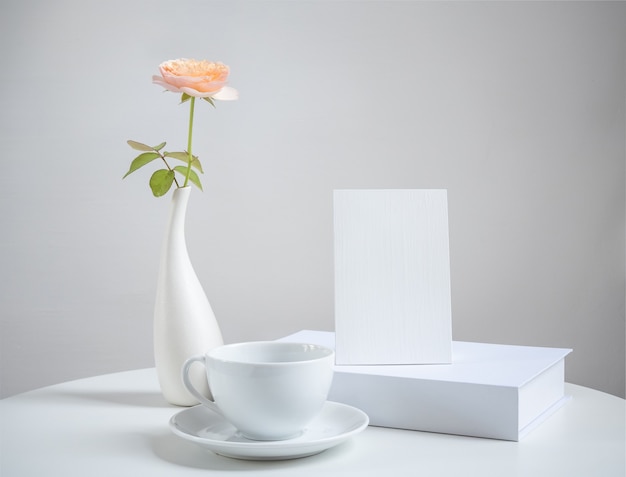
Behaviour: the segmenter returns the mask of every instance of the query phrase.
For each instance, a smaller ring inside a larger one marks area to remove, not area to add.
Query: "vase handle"
[[[195,355],[186,360],[182,368],[182,374],[183,382],[187,390],[202,404],[208,407],[215,412],[221,415],[223,415],[221,411],[214,401],[211,400],[202,395],[193,385],[189,376],[189,372],[191,365],[195,362],[201,362],[206,369],[206,360],[205,355]]]

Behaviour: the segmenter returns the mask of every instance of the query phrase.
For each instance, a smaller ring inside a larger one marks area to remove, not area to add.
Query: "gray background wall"
[[[277,338],[302,329],[333,330],[332,190],[338,188],[447,188],[449,196],[453,326],[455,340],[574,348],[566,363],[566,380],[624,396],[626,8],[625,2],[442,2],[276,1],[10,0],[0,7],[0,41],[3,63],[0,79],[0,146],[2,153],[0,264],[1,387],[3,396],[58,382],[101,373],[152,366],[152,310],[159,252],[170,198],[154,199],[147,188],[148,171],[120,180],[133,156],[126,139],[185,147],[188,108],[150,82],[160,61],[185,56],[224,61],[232,68],[231,84],[242,94],[236,103],[198,104],[194,146],[205,166],[205,192],[194,191],[189,209],[187,233],[190,253],[228,341]]]

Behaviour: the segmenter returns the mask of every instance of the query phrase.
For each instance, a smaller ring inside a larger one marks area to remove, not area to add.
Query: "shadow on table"
[[[167,462],[184,467],[216,471],[223,470],[256,471],[278,469],[292,470],[306,464],[309,470],[310,466],[332,457],[334,455],[340,455],[351,447],[352,442],[345,442],[336,447],[324,451],[316,455],[294,459],[269,461],[241,460],[222,456],[200,446],[182,439],[172,434],[150,435],[152,450],[157,457]]]
[[[79,391],[71,392],[62,392],[63,395],[74,398],[84,400],[89,400],[97,402],[103,402],[129,406],[157,408],[172,408],[174,407],[166,402],[161,393],[157,392],[135,392],[105,391]]]

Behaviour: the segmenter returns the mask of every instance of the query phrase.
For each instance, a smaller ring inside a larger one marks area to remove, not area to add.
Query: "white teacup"
[[[203,355],[193,356],[184,363],[182,371],[183,381],[186,387],[200,402],[221,415],[238,429],[245,437],[256,440],[283,440],[299,436],[305,427],[323,409],[333,378],[334,350],[317,345],[284,342],[262,341],[232,344],[220,346]],[[194,388],[189,378],[189,367],[196,361],[204,363],[210,388],[214,401],[207,399]]]

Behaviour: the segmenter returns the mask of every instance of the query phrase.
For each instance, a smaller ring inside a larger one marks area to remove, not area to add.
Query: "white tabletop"
[[[1,477],[42,476],[135,476],[248,475],[330,476],[339,475],[380,476],[551,476],[585,476],[622,477],[626,476],[625,401],[617,397],[579,386],[566,383],[566,392],[574,398],[520,442],[513,442],[371,427],[342,444],[317,455],[296,460],[265,462],[244,461],[222,457],[174,435],[168,427],[169,418],[183,409],[167,405],[160,394],[154,368],[100,376],[61,384],[0,400],[0,473]]]

